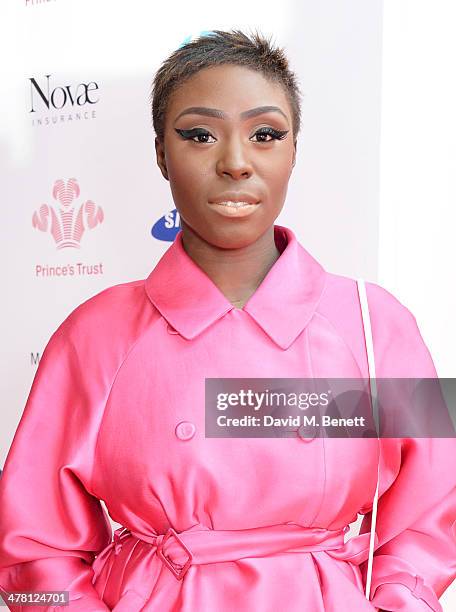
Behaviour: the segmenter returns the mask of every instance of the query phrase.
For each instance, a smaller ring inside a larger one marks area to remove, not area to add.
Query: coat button
[[[298,434],[302,441],[305,442],[311,442],[316,436],[315,431],[315,427],[310,427],[303,425],[301,425],[298,430]]]
[[[192,438],[195,434],[196,429],[195,425],[191,422],[187,421],[181,421],[176,427],[175,432],[177,437],[182,440],[187,440]]]

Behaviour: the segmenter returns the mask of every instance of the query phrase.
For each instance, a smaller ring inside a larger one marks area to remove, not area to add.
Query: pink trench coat
[[[204,377],[368,377],[367,359],[355,280],[326,272],[287,228],[275,225],[275,239],[281,255],[242,310],[234,307],[184,250],[180,232],[147,278],[107,288],[76,308],[52,335],[44,351],[0,480],[0,584],[5,591],[70,591],[70,610],[132,612],[276,612],[365,612],[381,608],[394,611],[425,612],[442,610],[438,598],[456,576],[455,522],[456,518],[455,439],[304,438],[205,438]],[[372,326],[377,377],[435,377],[435,368],[413,316],[395,297],[375,283],[366,283]],[[380,448],[381,472],[371,602],[364,595],[371,510]],[[347,540],[345,532],[360,512],[364,516],[360,535]],[[113,520],[126,527],[114,536],[99,500],[103,499]],[[66,610],[43,606],[23,610]]]

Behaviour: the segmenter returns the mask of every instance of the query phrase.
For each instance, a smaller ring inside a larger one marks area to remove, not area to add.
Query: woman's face
[[[202,69],[185,82],[171,95],[167,110],[163,145],[156,139],[157,162],[165,178],[169,180],[174,202],[179,213],[184,233],[187,226],[203,240],[219,248],[238,248],[253,243],[273,225],[283,206],[296,153],[292,128],[292,112],[285,93],[280,84],[270,82],[259,72],[243,67],[226,64]],[[218,201],[247,201],[254,202],[247,208],[235,208],[214,203]]]

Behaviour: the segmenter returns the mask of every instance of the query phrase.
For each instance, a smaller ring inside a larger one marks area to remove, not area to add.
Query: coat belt
[[[181,532],[176,532],[171,526],[164,534],[152,533],[147,534],[121,527],[115,531],[111,545],[114,549],[114,554],[118,554],[125,538],[134,537],[152,545],[157,555],[178,580],[182,580],[191,565],[205,564],[239,560],[243,558],[268,556],[283,552],[296,553],[324,551],[336,559],[349,561],[358,565],[368,558],[369,544],[369,532],[356,536],[344,541],[344,535],[349,529],[348,525],[338,530],[329,530],[322,528],[304,526],[291,522],[261,527],[238,530],[214,530],[199,523]]]

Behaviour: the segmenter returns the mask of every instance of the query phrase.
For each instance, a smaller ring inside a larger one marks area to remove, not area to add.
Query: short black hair
[[[290,70],[288,61],[284,49],[271,44],[271,37],[267,39],[257,31],[247,34],[237,28],[227,31],[215,30],[200,36],[181,46],[165,59],[155,75],[150,96],[153,126],[159,141],[163,143],[164,139],[166,112],[170,96],[182,83],[200,70],[214,65],[229,64],[244,66],[262,73],[265,77],[282,85],[286,94],[292,110],[293,128],[293,138],[295,143],[300,130],[301,116],[300,92],[296,74]]]

